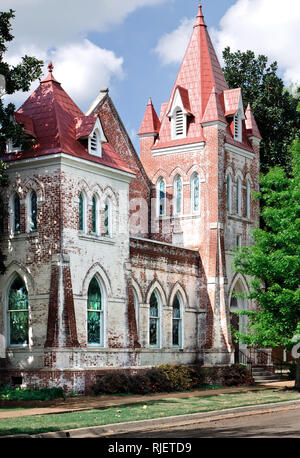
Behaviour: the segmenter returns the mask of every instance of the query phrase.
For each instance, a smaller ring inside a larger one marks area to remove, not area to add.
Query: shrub
[[[115,372],[106,374],[99,379],[94,388],[94,392],[96,395],[102,393],[108,394],[125,393],[129,392],[129,378],[126,374],[119,372]]]
[[[222,384],[226,386],[254,385],[254,380],[252,376],[247,367],[239,364],[233,364],[233,365],[222,368]]]
[[[129,391],[134,394],[143,394],[150,393],[151,391],[151,383],[149,378],[147,375],[137,374],[129,377]]]
[[[172,391],[170,382],[166,376],[165,372],[160,368],[154,367],[146,371],[145,375],[149,378],[151,392],[168,392]]]
[[[40,389],[22,388],[18,387],[14,388],[9,386],[5,386],[0,388],[0,400],[15,400],[19,401],[42,400],[46,400],[46,401],[55,399],[60,398],[65,398],[65,395],[63,389],[54,387],[52,388],[44,388]]]
[[[162,370],[170,384],[171,391],[181,391],[190,390],[193,386],[193,381],[190,370],[187,366],[178,364],[164,364],[157,367]]]

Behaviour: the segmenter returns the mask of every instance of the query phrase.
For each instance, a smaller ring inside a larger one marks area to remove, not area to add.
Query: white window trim
[[[238,216],[242,216],[242,181],[240,177],[237,177],[236,184],[236,213]]]
[[[251,217],[251,184],[249,180],[247,178],[246,185],[246,194],[245,198],[246,206],[246,218],[250,219]]]
[[[177,174],[174,179],[173,186],[174,191],[173,202],[173,212],[174,216],[178,216],[183,214],[183,182],[181,176],[178,174]],[[182,192],[181,197],[181,208],[179,212],[177,209],[177,183],[178,179],[180,180],[181,184],[181,188]]]
[[[183,300],[181,294],[177,291],[173,298],[172,307],[172,347],[176,349],[182,349],[184,345],[183,339],[184,321],[184,309]],[[179,344],[174,346],[173,341],[173,319],[174,321],[173,314],[173,304],[176,296],[177,296],[180,306],[180,317],[181,318],[177,319],[180,323],[179,330]]]
[[[111,238],[113,235],[113,206],[112,201],[110,197],[108,197],[105,199],[104,206],[104,226],[105,232],[104,236],[107,237]],[[105,210],[106,204],[108,207],[108,212],[107,216],[108,220],[108,224],[107,229],[105,224],[106,216]],[[108,233],[107,235],[106,233],[106,228]]]
[[[242,140],[242,122],[245,118],[245,114],[244,113],[242,97],[240,96],[238,104],[238,107],[233,120],[234,140],[241,142]]]
[[[99,118],[97,118],[95,125],[93,129],[88,138],[88,148],[89,154],[102,158],[102,143],[107,141],[102,128]],[[94,135],[96,135],[96,150],[93,150],[93,143]]]
[[[29,297],[29,293],[28,288],[24,279],[21,275],[17,274],[15,274],[9,283],[6,293],[6,310],[7,314],[6,321],[6,331],[7,347],[10,348],[28,348],[30,344],[30,338],[31,340],[30,331],[30,312]],[[28,307],[25,311],[29,312],[28,313],[28,343],[20,344],[12,344],[11,341],[11,335],[10,318],[10,314],[13,310],[9,310],[9,296],[10,290],[14,282],[19,276],[21,280],[22,280],[26,288],[27,292],[28,303]]]
[[[226,208],[228,213],[231,214],[232,212],[232,177],[230,173],[228,173],[226,177]]]
[[[158,218],[163,216],[166,215],[166,184],[165,180],[161,177],[160,177],[157,182],[156,185],[156,194],[157,198],[156,203],[156,214]],[[160,205],[161,201],[160,194],[160,186],[163,181],[164,185],[164,190],[165,188],[164,194],[163,211],[161,215],[160,211]]]
[[[101,227],[100,208],[100,200],[97,194],[94,194],[92,197],[91,208],[93,213],[93,200],[95,197],[96,206],[95,210],[96,216],[95,214],[96,220],[96,232],[93,232],[92,230],[92,234],[99,236],[101,235]],[[92,215],[93,218],[93,214]]]
[[[171,136],[172,140],[183,139],[181,138],[186,138],[187,134],[187,117],[188,113],[184,108],[180,94],[180,93],[177,87],[177,89],[173,100],[172,106],[168,115],[171,121]],[[182,111],[183,118],[182,123],[183,121],[183,130],[182,134],[177,135],[177,122],[176,124],[177,118],[177,113],[179,110]]]
[[[93,348],[98,347],[104,348],[107,346],[106,339],[106,324],[107,302],[107,298],[106,291],[103,285],[102,279],[98,277],[100,276],[96,274],[90,279],[89,285],[93,278],[96,278],[101,294],[101,299],[103,304],[101,312],[102,328],[100,336],[100,343],[88,343],[88,319],[87,315],[89,310],[87,306],[88,300],[88,291],[87,289],[86,304],[86,339],[87,347],[89,348]],[[89,290],[89,286],[88,284],[88,288]]]
[[[200,178],[198,172],[194,172],[191,177],[190,190],[191,188],[191,213],[194,214],[199,214],[200,212]],[[198,178],[198,188],[199,188],[198,192],[198,196],[199,206],[197,210],[195,210],[195,189],[194,180],[196,177],[197,176]]]
[[[88,216],[87,211],[88,207],[87,202],[87,197],[86,193],[82,190],[79,194],[78,201],[78,212],[79,210],[79,204],[80,194],[82,195],[83,199],[83,207],[82,212],[83,224],[83,228],[81,231],[79,228],[79,233],[83,234],[87,234],[88,232]]]
[[[157,322],[157,342],[154,346],[154,344],[150,344],[150,321],[152,317],[151,318],[150,311],[150,301],[149,304],[149,319],[148,323],[149,341],[149,348],[158,349],[162,348],[162,301],[159,293],[155,288],[151,293],[149,301],[151,298],[152,294],[155,294],[158,306],[158,317],[156,318]]]

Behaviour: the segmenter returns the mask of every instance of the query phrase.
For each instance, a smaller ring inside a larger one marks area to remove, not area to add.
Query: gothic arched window
[[[200,194],[199,181],[199,177],[198,173],[194,173],[192,176],[191,181],[191,198],[192,206],[191,204],[192,212],[194,212],[195,213],[199,211],[200,207]]]
[[[100,285],[95,276],[91,281],[88,289],[87,312],[87,339],[88,345],[98,345],[103,346],[104,332],[103,301],[103,296],[101,290]]]
[[[174,182],[174,211],[175,209],[174,213],[177,215],[182,213],[182,197],[183,199],[182,192],[183,194],[182,185],[182,181],[180,176],[178,175],[176,175]]]
[[[166,190],[165,183],[163,179],[164,178],[160,178],[157,183],[157,216],[161,216],[165,214],[166,202]]]
[[[20,232],[20,199],[18,195],[19,194],[15,194],[13,200],[13,232],[16,233]]]
[[[32,231],[36,231],[37,229],[37,210],[38,212],[37,203],[37,196],[35,191],[32,191],[30,197],[30,230]]]
[[[236,214],[240,216],[242,212],[242,183],[240,178],[238,176],[236,184]]]
[[[9,289],[8,298],[8,327],[9,345],[28,345],[28,324],[29,320],[28,299],[28,293],[25,285],[22,279],[18,276],[13,282]]]
[[[161,346],[160,345],[160,302],[158,293],[155,291],[151,294],[150,301],[150,311],[149,334],[149,342],[150,346],[157,347]]]
[[[251,217],[251,186],[249,180],[247,180],[246,183],[245,200],[245,215],[249,220]]]
[[[174,298],[172,306],[173,310],[172,315],[172,345],[175,347],[181,347],[182,345],[182,309],[181,302],[178,296],[178,294],[176,294]]]
[[[104,232],[106,237],[111,237],[112,233],[112,207],[111,202],[109,198],[107,198],[105,202],[104,215]]]
[[[232,179],[230,174],[227,175],[226,184],[226,208],[229,214],[232,210]]]

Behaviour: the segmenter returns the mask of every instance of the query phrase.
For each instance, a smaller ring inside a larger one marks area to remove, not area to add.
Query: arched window
[[[90,283],[88,290],[87,313],[87,339],[88,345],[98,345],[103,346],[104,332],[103,301],[103,296],[98,280],[94,276]]]
[[[138,297],[135,290],[133,289],[132,288],[133,294],[134,302],[135,316],[136,322],[137,334],[139,330],[139,304]]]
[[[99,235],[100,229],[99,230],[100,226],[99,220],[100,218],[99,205],[99,201],[97,196],[95,194],[92,199],[92,232],[95,234]]]
[[[30,197],[30,230],[32,231],[36,231],[37,229],[37,196],[35,191],[32,191]]]
[[[192,176],[191,181],[191,199],[192,205],[191,207],[193,212],[195,213],[199,211],[200,207],[200,194],[199,181],[199,177],[198,173],[194,173]]]
[[[172,343],[173,347],[182,347],[182,310],[180,298],[179,299],[178,294],[176,294],[173,301],[172,308],[173,306],[172,323]]]
[[[251,188],[249,180],[248,179],[246,183],[245,200],[245,215],[249,220],[251,217]]]
[[[165,214],[166,202],[166,190],[165,183],[163,179],[164,178],[160,178],[157,183],[157,216],[161,216]]]
[[[174,182],[174,213],[177,215],[182,213],[182,181],[180,176],[178,175],[176,175]]]
[[[236,183],[236,211],[237,215],[241,215],[242,211],[242,183],[240,178],[238,176]]]
[[[109,198],[107,198],[105,202],[104,217],[104,230],[105,236],[110,237],[111,237],[112,233],[112,207],[111,202]]]
[[[226,184],[226,206],[228,213],[231,213],[232,209],[232,182],[231,175],[229,174],[227,175]]]
[[[80,193],[79,198],[79,231],[83,231],[84,229],[84,198],[82,193]]]
[[[18,195],[16,194],[15,193],[13,200],[13,232],[16,233],[20,232],[20,199]]]
[[[78,210],[79,214],[78,227],[80,232],[82,232],[86,233],[87,231],[87,202],[86,195],[83,193],[85,192],[81,192],[79,196]]]
[[[18,276],[13,282],[9,289],[8,300],[8,340],[10,345],[28,345],[28,323],[29,319],[28,302],[28,293],[25,285],[22,279]]]
[[[149,342],[150,346],[155,347],[159,347],[160,345],[160,304],[159,297],[156,291],[155,291],[151,294],[150,301],[150,312],[149,335]]]

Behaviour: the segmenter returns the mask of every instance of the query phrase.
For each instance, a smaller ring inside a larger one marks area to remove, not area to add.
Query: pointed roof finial
[[[206,28],[206,24],[204,20],[204,16],[202,10],[202,3],[203,2],[199,1],[198,6],[198,13],[196,18],[196,22],[194,26],[194,27],[201,26],[205,26]]]
[[[50,61],[48,67],[49,73],[53,74],[52,73],[54,68],[52,61]]]

